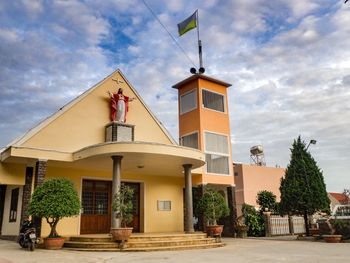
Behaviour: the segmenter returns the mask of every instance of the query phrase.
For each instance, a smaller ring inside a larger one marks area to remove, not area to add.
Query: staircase
[[[128,241],[123,249],[120,249],[118,243],[113,241],[110,235],[90,235],[72,236],[65,241],[64,248],[69,250],[90,251],[123,251],[127,252],[163,251],[193,249],[199,249],[221,247],[225,245],[214,238],[207,238],[206,233],[197,233],[191,234],[177,233],[141,234],[132,234]]]

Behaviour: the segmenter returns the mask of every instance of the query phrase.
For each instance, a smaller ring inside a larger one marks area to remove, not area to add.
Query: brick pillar
[[[42,185],[44,181],[46,173],[47,164],[47,160],[45,160],[39,159],[36,163],[35,175],[34,188],[34,189],[38,186]]]
[[[204,217],[202,211],[199,210],[201,209],[197,209],[195,210],[196,214],[195,215],[198,220],[196,231],[205,231],[205,226]],[[204,193],[205,185],[198,185],[196,188],[195,192],[194,201],[194,207],[197,207],[199,200],[203,197]]]
[[[235,227],[235,222],[237,218],[236,204],[235,195],[235,187],[233,186],[228,186],[227,189],[228,207],[229,205],[230,213],[228,217],[227,217],[225,221],[224,236],[229,236],[233,237],[236,230]]]
[[[26,167],[25,186],[24,184],[23,191],[22,201],[21,218],[21,223],[25,220],[29,218],[28,212],[28,208],[31,197],[32,190],[33,170],[34,170],[33,167]]]
[[[270,237],[272,236],[271,229],[271,212],[263,212],[265,223],[265,235],[266,237]]]
[[[35,176],[34,185],[34,189],[36,189],[36,187],[42,185],[44,181],[46,173],[47,164],[47,160],[45,160],[39,159],[36,163]],[[32,220],[36,229],[37,235],[39,238],[41,235],[41,227],[42,219],[37,217],[34,217],[33,220]]]

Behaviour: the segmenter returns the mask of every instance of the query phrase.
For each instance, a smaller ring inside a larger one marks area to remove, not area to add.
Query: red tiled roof
[[[338,200],[339,203],[343,204],[347,204],[348,202],[348,197],[342,193],[330,193],[332,192],[328,193],[333,197]]]

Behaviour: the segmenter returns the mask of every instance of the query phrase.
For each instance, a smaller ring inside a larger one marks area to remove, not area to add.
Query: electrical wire
[[[192,60],[187,54],[185,51],[166,27],[160,20],[151,8],[145,1],[146,0],[142,0],[142,1],[147,8],[150,12],[156,19],[169,35],[178,47],[183,53],[193,66],[196,67],[195,63]]]

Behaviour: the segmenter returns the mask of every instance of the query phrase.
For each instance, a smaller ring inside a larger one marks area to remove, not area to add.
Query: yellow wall
[[[21,146],[41,148],[72,152],[87,146],[103,142],[105,141],[105,127],[110,121],[110,99],[106,91],[117,92],[116,82],[111,80],[118,78],[125,82],[119,85],[123,87],[125,96],[136,97],[136,95],[119,73],[115,73],[103,81],[96,87],[88,92],[71,107],[63,110],[63,113],[22,144]],[[142,141],[155,142],[167,144],[172,144],[171,141],[144,106],[139,99],[129,102],[129,111],[127,115],[127,123],[136,125],[135,130],[135,141]]]
[[[25,174],[26,166],[23,164],[18,164],[6,163],[0,162],[0,184],[13,185],[24,185],[25,183]]]
[[[145,193],[143,197],[141,194],[140,203],[140,229],[144,232],[172,232],[183,231],[183,196],[184,178],[181,176],[177,177],[163,176],[145,176],[126,174],[122,174],[122,181],[129,182],[137,182],[141,183],[141,193]],[[110,173],[92,171],[84,170],[66,169],[48,166],[46,178],[53,178],[64,177],[72,180],[81,199],[81,184],[83,179],[112,180],[112,168]],[[58,223],[57,230],[60,235],[65,236],[80,235],[80,216],[77,217],[65,218]],[[170,200],[172,207],[171,211],[157,211],[157,200]],[[42,222],[42,237],[48,236],[50,230],[49,226],[44,219]]]
[[[7,186],[6,190],[4,207],[4,211],[2,227],[2,235],[18,235],[19,233],[20,224],[21,216],[22,198],[23,192],[23,187],[19,185],[10,185],[12,186]],[[9,222],[10,211],[10,207],[12,190],[16,188],[20,188],[19,191],[18,201],[17,208],[17,217],[15,222]]]
[[[183,197],[184,177],[155,176],[144,176],[143,178],[131,175],[123,180],[128,181],[129,178],[133,181],[140,181],[144,183],[145,196],[144,197],[144,208],[145,212],[144,223],[144,232],[174,232],[183,231]],[[171,211],[157,211],[157,200],[163,201],[167,200],[171,201]],[[142,196],[141,201],[142,203]]]

